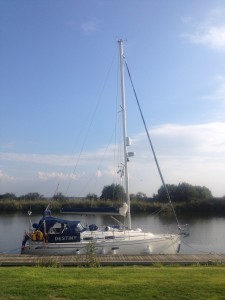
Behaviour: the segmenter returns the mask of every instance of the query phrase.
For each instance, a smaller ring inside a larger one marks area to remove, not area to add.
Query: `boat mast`
[[[125,183],[126,201],[128,206],[127,219],[127,225],[130,230],[131,228],[131,224],[130,205],[129,184],[128,179],[128,170],[127,166],[128,158],[127,150],[127,146],[129,146],[127,135],[126,122],[126,114],[125,99],[125,95],[124,76],[124,61],[123,44],[123,40],[121,39],[117,42],[119,43],[120,55],[120,63],[121,83],[121,93],[122,109],[123,127],[123,131],[124,151],[124,169]]]

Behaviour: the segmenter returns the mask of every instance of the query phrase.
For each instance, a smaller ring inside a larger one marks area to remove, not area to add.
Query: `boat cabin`
[[[49,216],[42,218],[39,222],[39,224],[33,224],[33,227],[37,230],[41,231],[46,238],[46,241],[50,243],[61,242],[63,243],[68,242],[79,242],[80,240],[80,233],[86,230],[79,221],[70,221]]]

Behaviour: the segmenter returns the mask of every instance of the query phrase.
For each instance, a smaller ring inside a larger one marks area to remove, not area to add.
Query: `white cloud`
[[[190,125],[185,125],[167,124],[151,129],[150,134],[163,175],[166,183],[172,183],[177,184],[180,182],[187,182],[194,185],[199,185],[206,186],[212,191],[214,195],[221,196],[225,194],[225,190],[223,180],[225,176],[225,122],[214,122],[214,123]],[[142,133],[135,137],[133,146],[138,157],[143,159],[139,162],[137,158],[132,158],[131,171],[132,188],[137,189],[137,185],[142,186],[138,190],[142,191],[149,195],[151,192],[156,192],[161,183],[151,151],[144,134]],[[143,147],[150,150],[142,153]],[[144,181],[148,181],[148,187],[144,186]]]
[[[225,155],[225,123],[221,122],[215,122],[213,123],[190,125],[166,124],[150,129],[150,134],[157,147],[161,155],[178,155],[182,156],[187,155],[194,155],[198,156],[204,154],[210,154],[212,155],[220,153],[221,155]],[[134,142],[137,146],[139,148],[145,138],[145,134],[141,133],[135,137]]]
[[[191,42],[198,44],[204,44],[209,46],[213,49],[225,51],[225,26],[216,27],[216,26],[209,26],[203,27],[205,26],[202,27],[197,29],[196,32],[193,33],[188,35]]]
[[[150,134],[160,165],[166,183],[172,183],[177,184],[184,181],[194,185],[203,185],[208,187],[212,191],[214,195],[223,196],[225,192],[223,179],[225,178],[225,122],[212,122],[214,123],[185,125],[173,124],[166,124],[150,129]],[[0,154],[0,158],[4,164],[4,170],[9,163],[9,168],[14,169],[14,173],[19,169],[19,173],[15,176],[19,179],[17,186],[22,184],[28,188],[31,184],[25,184],[25,180],[36,182],[40,190],[46,184],[46,192],[51,186],[46,182],[52,182],[51,191],[44,193],[51,194],[57,181],[63,182],[74,181],[70,188],[74,190],[68,194],[81,195],[85,195],[89,192],[96,192],[95,187],[101,190],[104,185],[120,180],[120,174],[117,174],[117,168],[119,164],[114,162],[114,153],[111,147],[108,147],[109,154],[107,154],[101,149],[91,152],[87,152],[82,155],[75,172],[64,172],[60,170],[62,166],[70,168],[75,165],[71,163],[67,155],[39,155],[35,154],[31,155],[10,153]],[[149,195],[156,193],[161,184],[152,153],[145,134],[142,132],[133,137],[131,146],[129,150],[135,152],[136,156],[131,158],[129,163],[130,185],[130,190],[132,193],[143,192]],[[36,164],[41,163],[43,168],[48,172],[34,170],[34,163]],[[11,179],[2,171],[0,171],[0,179]],[[14,168],[14,164],[19,162],[19,168]],[[7,186],[7,191],[12,191]],[[21,192],[19,193],[25,193],[30,191]],[[14,189],[13,192],[18,193]],[[88,187],[88,180],[90,184]]]
[[[47,155],[34,154],[18,153],[8,153],[4,152],[6,153],[0,153],[0,160],[7,161],[11,161],[25,163],[32,163],[43,164],[56,165],[54,164],[61,165],[65,165],[68,158],[67,156]]]
[[[10,181],[14,180],[14,178],[10,176],[1,170],[0,171],[0,181]]]
[[[102,172],[98,169],[96,172],[96,177],[102,177]]]
[[[0,145],[0,148],[3,149],[8,149],[6,150],[11,149],[14,147],[14,143],[13,142],[10,142]]]
[[[97,27],[97,22],[93,20],[88,20],[90,21],[84,22],[81,26],[81,30],[86,34],[92,33],[96,31],[97,31],[98,25]]]
[[[36,164],[42,164],[51,166],[72,166],[72,167],[78,164],[86,165],[95,164],[96,166],[96,161],[99,161],[103,154],[102,154],[101,150],[98,151],[93,153],[89,152],[84,152],[81,156],[77,153],[72,157],[68,155],[44,154],[38,154],[18,153],[14,153],[8,152],[0,153],[0,160],[5,161],[10,161],[23,163]],[[106,153],[104,157],[107,157]]]
[[[191,33],[187,33],[182,35],[182,36],[187,38],[193,43],[206,45],[215,50],[225,51],[225,20],[224,22],[225,13],[223,10],[215,9],[211,11],[205,17],[203,21],[199,21],[194,24],[193,18],[189,17],[182,17],[183,24],[184,23],[189,25],[193,25],[193,29]]]
[[[80,31],[85,34],[89,34],[93,33],[97,31],[99,27],[99,23],[96,19],[84,21],[83,23],[78,23],[77,20],[70,19],[72,20],[68,20],[64,23],[68,26],[77,31]]]
[[[82,176],[80,175],[79,175],[71,173],[68,174],[60,172],[38,172],[38,178],[45,181],[51,179],[69,180],[77,180]]]
[[[221,104],[225,104],[225,78],[222,76],[217,76],[216,80],[217,86],[214,92],[211,94],[202,97],[203,100],[210,100],[219,102]]]
[[[182,16],[181,19],[183,23],[190,23],[192,21],[192,17],[190,16]]]

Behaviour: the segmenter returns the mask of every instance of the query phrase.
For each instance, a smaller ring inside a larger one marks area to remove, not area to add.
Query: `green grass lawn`
[[[27,299],[31,300],[38,299],[50,299],[54,300],[71,299],[83,300],[88,299],[108,300],[127,299],[196,299],[225,299],[225,267],[221,266],[165,267],[141,267],[137,266],[129,267],[108,267],[90,268],[68,267],[42,267],[0,267],[0,299]]]

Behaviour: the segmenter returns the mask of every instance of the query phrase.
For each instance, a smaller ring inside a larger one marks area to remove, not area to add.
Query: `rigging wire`
[[[163,211],[167,209],[167,207],[171,204],[169,203],[164,206],[166,207],[160,208],[152,213],[151,212],[150,216],[154,216],[159,214]]]
[[[192,246],[189,244],[185,242],[184,241],[183,239],[182,242],[182,243],[191,249],[192,249],[201,253],[208,254],[216,253],[215,252],[213,251],[207,251],[201,250],[197,248]],[[217,253],[215,254],[220,255],[222,254]]]
[[[48,211],[50,208],[52,201],[56,198],[54,197],[58,194],[59,184],[60,183],[58,183],[52,198],[50,200],[45,210],[46,211]]]
[[[115,100],[115,112],[114,112],[116,116],[115,119],[115,123],[114,128],[110,137],[107,145],[103,153],[99,159],[99,161],[97,165],[97,171],[95,170],[94,174],[91,175],[87,183],[84,187],[83,190],[87,189],[88,184],[89,186],[95,177],[95,181],[94,186],[96,186],[98,176],[96,176],[96,173],[100,171],[103,161],[106,156],[108,149],[111,149],[111,145],[114,137],[113,159],[113,183],[116,183],[116,179],[115,176],[118,172],[115,170],[118,169],[119,162],[122,160],[120,158],[118,159],[120,152],[121,154],[121,149],[119,149],[119,145],[122,144],[119,142],[118,131],[118,119],[121,120],[118,117],[118,113],[117,109],[118,105],[118,81],[117,79],[117,84]],[[119,72],[119,71],[119,67],[117,70],[117,77]]]
[[[109,77],[110,71],[114,63],[115,55],[114,55],[107,72],[103,85],[99,94],[98,99],[91,117],[90,116],[90,121],[89,121],[85,136],[84,137],[81,147],[74,166],[72,172],[73,175],[75,175],[80,161],[89,136],[96,114],[101,102],[103,97],[102,98],[103,92],[104,90]],[[72,182],[72,179],[70,179],[65,192],[65,195],[67,195]],[[85,123],[87,123],[86,121]],[[116,51],[115,52],[116,54]]]
[[[98,172],[101,168],[102,163],[104,159],[106,156],[106,154],[109,148],[110,148],[112,137],[113,139],[114,133],[114,131],[110,137],[109,141],[104,151],[99,160],[99,162],[97,166],[97,170]],[[96,178],[97,180],[96,171],[95,169],[94,174],[91,175],[88,181],[85,186],[81,192],[81,194],[83,190],[84,191],[87,186],[90,185],[91,182],[93,178]]]
[[[148,131],[147,127],[139,101],[137,95],[131,76],[125,57],[124,60],[125,64],[128,74],[131,84],[135,97],[141,116],[145,129],[148,139],[154,158],[159,174],[164,188],[166,192],[167,198],[171,206],[178,228],[181,230],[181,226],[180,225],[174,208],[172,203],[170,195],[164,180],[159,164],[156,156],[152,142]]]

